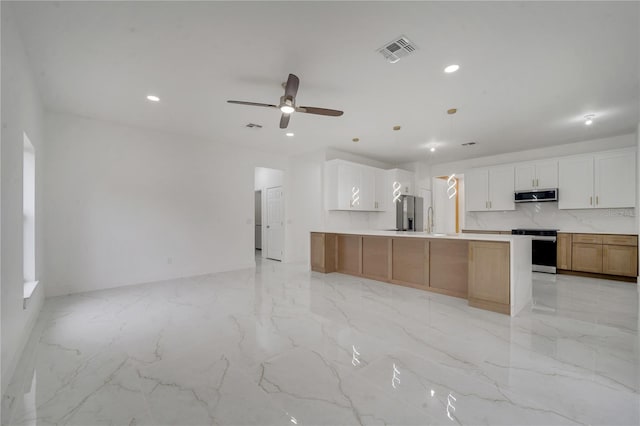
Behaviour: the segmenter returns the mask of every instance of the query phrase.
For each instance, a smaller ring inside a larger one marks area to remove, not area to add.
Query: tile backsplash
[[[509,230],[517,228],[545,228],[558,229],[565,232],[573,232],[638,233],[635,208],[612,209],[559,210],[556,202],[544,202],[542,203],[526,203],[516,204],[516,211],[492,212],[466,212],[464,228],[472,230]]]

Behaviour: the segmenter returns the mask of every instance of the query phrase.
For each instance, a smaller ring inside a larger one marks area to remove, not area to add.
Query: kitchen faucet
[[[433,209],[430,205],[428,208],[427,215],[427,231],[428,233],[432,233],[433,231],[433,213],[434,215]]]

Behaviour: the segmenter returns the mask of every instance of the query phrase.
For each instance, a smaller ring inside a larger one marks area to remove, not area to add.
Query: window
[[[35,150],[27,135],[23,133],[23,265],[24,287],[24,298],[28,299],[35,288],[37,283],[35,273]]]

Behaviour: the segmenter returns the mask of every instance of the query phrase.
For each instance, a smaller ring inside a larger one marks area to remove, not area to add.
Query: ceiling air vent
[[[257,124],[253,123],[249,123],[245,126],[248,128],[261,128],[264,126]]]
[[[385,44],[382,48],[378,49],[378,52],[382,54],[389,63],[397,63],[400,59],[413,53],[417,50],[417,46],[409,40],[406,36],[402,35],[389,42]]]

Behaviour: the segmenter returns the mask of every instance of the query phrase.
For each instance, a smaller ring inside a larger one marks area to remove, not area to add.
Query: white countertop
[[[325,230],[312,230],[311,232],[340,234],[361,235],[372,236],[395,237],[429,238],[436,239],[474,240],[477,241],[496,241],[509,242],[519,240],[531,239],[531,236],[513,235],[488,234],[458,233],[447,234],[437,233],[432,234],[425,232],[399,231],[369,230],[346,230],[329,229]]]
[[[609,232],[601,231],[585,230],[557,229],[553,229],[549,228],[549,230],[555,230],[558,234],[562,233],[569,234],[589,234],[612,235],[638,235],[638,233],[636,232],[627,233],[623,232]],[[467,230],[465,229],[466,232],[474,231],[491,232],[510,232],[513,230],[491,229],[485,230],[473,229]],[[528,229],[535,229],[533,228],[525,228]],[[538,228],[541,229],[548,229],[546,228]]]

